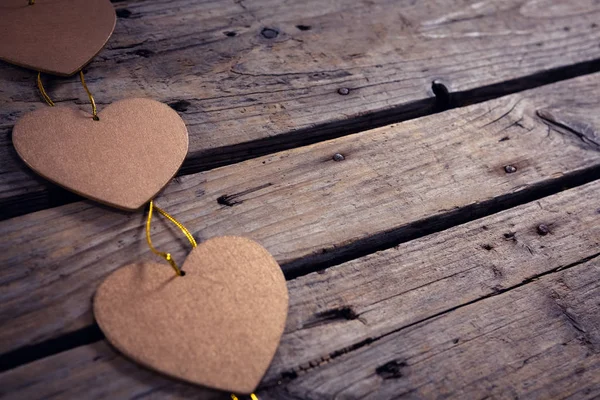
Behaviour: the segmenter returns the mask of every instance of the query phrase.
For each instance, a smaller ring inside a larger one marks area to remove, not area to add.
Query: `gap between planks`
[[[379,0],[368,2],[335,2],[325,5],[316,0],[293,5],[271,0],[259,0],[246,5],[229,1],[193,3],[182,0],[170,0],[168,12],[164,2],[152,1],[120,5],[118,26],[106,49],[86,69],[99,104],[108,104],[127,96],[149,97],[170,104],[181,113],[190,129],[190,154],[182,173],[190,173],[431,113],[437,108],[470,103],[599,70],[600,49],[595,45],[600,37],[597,22],[600,8],[589,2],[554,2],[546,4],[513,0],[476,7],[452,0],[433,8],[422,2]],[[31,173],[17,157],[10,141],[10,128],[24,111],[44,106],[32,85],[30,72],[0,64],[9,101],[2,105],[0,115],[0,216],[5,218],[67,203],[78,199]],[[48,81],[49,90],[58,103],[88,103],[84,93],[74,79]],[[434,101],[430,84],[434,81],[444,83],[451,94]],[[262,33],[266,27],[278,35],[269,39]]]
[[[280,348],[258,393],[264,399],[331,398],[338,392],[349,398],[371,395],[381,400],[406,391],[427,397],[438,393],[471,398],[490,392],[497,396],[543,393],[555,399],[580,390],[589,395],[600,389],[600,325],[599,286],[596,278],[599,271],[600,213],[595,202],[600,182],[595,182],[438,233],[316,273],[290,281],[290,312]],[[73,349],[0,374],[0,388],[14,398],[43,398],[53,393],[76,399],[85,391],[87,398],[143,398],[155,396],[172,399],[191,397],[224,398],[222,394],[171,380],[140,367],[124,358],[102,342]],[[530,385],[524,385],[516,376],[526,372]],[[548,232],[537,229],[541,223],[547,224]],[[482,370],[491,378],[481,378]],[[99,376],[104,384],[96,384]],[[554,380],[569,384],[553,384]],[[489,385],[501,381],[502,385]]]
[[[293,379],[288,379],[258,392],[259,397],[266,399],[297,399],[362,398],[385,399],[396,398],[400,394],[407,394],[418,398],[449,397],[456,398],[511,397],[564,398],[570,396],[577,398],[596,398],[600,393],[600,307],[598,303],[600,287],[597,277],[600,272],[600,264],[597,257],[585,263],[579,263],[540,277],[505,293],[476,302],[390,334],[383,338],[307,370]]]
[[[294,148],[313,144],[365,131],[430,115],[460,107],[471,105],[542,86],[590,74],[600,72],[600,59],[596,59],[502,82],[461,92],[449,92],[447,87],[440,81],[433,81],[432,88],[435,98],[429,98],[392,108],[368,113],[343,120],[330,122],[302,129],[282,133],[275,139],[271,137],[219,148],[215,153],[209,151],[201,154],[187,157],[176,176],[183,176],[193,174]],[[0,221],[29,213],[85,200],[80,196],[44,180],[27,169],[26,173],[32,187],[28,189],[25,195],[19,195],[6,199],[0,199]],[[42,182],[43,189],[35,188],[39,183],[34,181]]]
[[[600,152],[573,133],[549,126],[536,115],[542,108],[574,126],[585,124],[589,136],[599,125],[595,93],[600,85],[599,73],[445,113],[289,151],[181,179],[159,198],[159,203],[189,227],[199,240],[226,234],[244,235],[262,242],[286,268],[310,271],[315,262],[334,262],[351,253],[353,242],[370,251],[380,249],[368,239],[389,236],[389,245],[399,238],[420,236],[419,228],[427,232],[443,227],[444,215],[456,225],[462,209],[467,211],[462,221],[485,215],[485,205],[498,199],[494,212],[507,205],[514,206],[514,199],[528,200],[527,193],[551,182],[562,185],[568,182],[560,177],[585,176],[589,181],[599,176]],[[6,240],[0,246],[0,281],[2,285],[0,308],[2,354],[53,339],[93,324],[89,301],[100,281],[112,271],[134,260],[151,257],[143,241],[143,216],[109,210],[86,201],[0,222],[0,232]],[[176,258],[183,259],[188,251],[168,225],[157,223],[153,229],[156,246],[169,249]],[[230,207],[219,204],[218,198],[246,193],[235,198],[236,204]],[[435,228],[419,226],[419,221],[429,221],[437,215]],[[346,158],[338,163],[331,158],[334,153],[343,153]],[[504,166],[511,164],[517,167],[516,173],[506,173]]]

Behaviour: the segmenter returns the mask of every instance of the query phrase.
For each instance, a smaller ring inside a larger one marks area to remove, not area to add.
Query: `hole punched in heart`
[[[82,85],[87,94],[92,106],[92,117],[94,121],[99,121],[99,119],[96,104],[94,98],[89,89],[85,81],[84,75],[82,70],[80,69],[79,74]],[[41,78],[41,72],[38,72],[37,79],[37,86],[43,98],[49,106],[55,106],[55,103],[51,99],[45,90]]]
[[[149,203],[148,211],[148,215],[146,223],[146,237],[148,245],[153,253],[165,259],[175,271],[176,275],[181,277],[185,276],[185,271],[181,270],[181,269],[172,258],[170,253],[158,251],[154,246],[151,239],[151,222],[154,209],[160,214],[171,222],[180,229],[189,241],[193,248],[197,248],[197,243],[194,237],[184,225],[162,209],[154,205],[154,201],[152,199]],[[251,400],[260,400],[253,392],[249,396]],[[230,396],[231,400],[240,400],[235,394],[231,393]]]

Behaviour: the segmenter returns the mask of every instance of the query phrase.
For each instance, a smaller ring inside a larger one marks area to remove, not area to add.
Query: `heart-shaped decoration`
[[[95,294],[94,303],[95,318],[106,337],[117,349],[138,363],[173,377],[204,386],[241,394],[248,394],[254,391],[272,360],[284,329],[288,305],[288,297],[285,279],[278,264],[267,250],[254,241],[239,237],[217,237],[202,243],[191,252],[182,267],[185,276],[176,276],[169,265],[147,262],[127,265],[111,274],[101,285]]]
[[[81,110],[69,107],[44,107],[24,115],[13,128],[13,143],[19,155],[29,167],[44,177],[76,193],[105,204],[128,210],[138,209],[152,198],[170,181],[184,161],[188,148],[188,133],[184,122],[174,110],[162,103],[148,99],[125,99],[111,104],[98,114],[100,121],[94,121],[91,115]]]
[[[104,46],[113,32],[116,21],[115,11],[109,0],[37,0],[34,5],[29,5],[28,0],[1,0],[0,5],[0,59],[24,67],[56,75],[67,76],[74,74],[86,65]]]

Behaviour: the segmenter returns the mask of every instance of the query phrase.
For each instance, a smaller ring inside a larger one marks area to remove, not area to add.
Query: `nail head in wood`
[[[517,171],[517,168],[515,166],[511,165],[506,165],[504,168],[505,172],[511,174],[509,173],[513,173]]]
[[[539,224],[537,228],[537,233],[542,236],[544,236],[551,232],[550,231],[547,225],[543,224]]]
[[[334,153],[333,160],[337,162],[345,160],[345,158],[342,154],[338,153],[336,153],[335,155]]]
[[[261,32],[262,36],[268,39],[272,39],[277,37],[279,33],[277,30],[270,28],[263,28],[263,29]]]
[[[338,93],[341,95],[348,95],[350,93],[350,89],[345,87],[338,89]]]

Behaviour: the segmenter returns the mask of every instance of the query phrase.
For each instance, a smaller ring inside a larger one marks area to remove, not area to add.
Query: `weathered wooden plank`
[[[498,398],[512,394],[557,398],[573,389],[598,391],[600,359],[600,329],[599,282],[600,216],[596,199],[600,186],[598,181],[533,202],[328,269],[323,273],[314,273],[289,281],[290,307],[286,330],[280,348],[263,384],[260,398],[332,398],[335,392],[350,387],[340,398],[355,398],[379,390],[373,397],[382,398],[412,390],[417,397],[451,394],[455,397],[474,398],[479,390]],[[45,398],[52,393],[60,393],[65,398],[77,398],[85,387],[89,398],[184,398],[205,396],[206,391],[152,374],[119,356],[103,342],[70,350],[18,368],[0,375],[0,387],[14,398]],[[348,375],[355,367],[360,373],[358,378]],[[581,261],[595,255],[595,259],[585,264]],[[548,232],[537,227],[546,224]]]
[[[176,382],[146,369],[140,367],[119,355],[103,341],[92,345],[79,347],[73,350],[23,366],[0,375],[0,397],[4,399],[87,399],[142,399],[185,398],[218,399],[223,400],[229,397],[223,393]],[[117,378],[130,376],[131,380]]]
[[[544,277],[536,281],[494,297],[486,299],[394,333],[306,372],[285,385],[259,392],[260,399],[329,399],[333,397],[341,399],[392,399],[403,395],[412,398],[455,398],[459,399],[496,398],[598,398],[600,391],[600,256],[591,261]]]
[[[118,2],[118,25],[107,47],[87,69],[87,78],[100,107],[125,97],[147,96],[170,104],[181,113],[190,130],[190,154],[184,170],[193,171],[345,133],[399,118],[406,113],[428,113],[434,105],[430,82],[440,78],[452,92],[463,92],[568,65],[600,59],[599,5],[592,0],[512,0],[484,3],[475,1],[443,0],[425,2],[380,0],[295,1],[267,0],[154,0]],[[10,134],[13,123],[26,111],[45,106],[36,91],[32,72],[0,64],[0,209],[5,217],[55,205],[59,200],[55,187],[29,173],[12,148]],[[88,104],[87,98],[76,78],[47,80],[47,90],[57,102]],[[599,63],[589,66],[598,71]]]
[[[292,372],[299,372],[344,350],[387,334],[458,306],[501,292],[541,274],[575,263],[582,259],[600,254],[600,211],[596,199],[600,193],[600,181],[590,184],[436,234],[402,244],[394,248],[361,258],[289,282],[289,291],[293,292],[286,332],[280,349],[266,377],[265,381],[275,381]]]
[[[466,213],[479,212],[489,206],[527,197],[546,182],[562,182],[560,176],[586,171],[599,175],[600,151],[573,134],[556,132],[535,114],[537,109],[551,110],[557,115],[568,109],[585,116],[579,119],[595,129],[599,127],[596,92],[600,86],[600,73],[485,103],[281,153],[186,177],[169,186],[158,202],[184,223],[201,240],[218,235],[233,234],[248,236],[262,243],[288,271],[297,271],[321,261],[333,260],[384,244],[391,244],[414,231],[415,223],[427,218],[432,225],[455,220],[464,206]],[[112,271],[135,260],[154,257],[147,247],[144,236],[144,214],[109,210],[87,202],[81,202],[9,220],[0,223],[0,307],[0,350],[4,352],[64,334],[92,323],[90,299],[100,281]],[[176,230],[156,222],[153,239],[159,248],[168,250],[180,261],[188,251]],[[338,152],[346,158],[336,163],[331,157]],[[506,165],[515,165],[515,173],[505,172]]]

